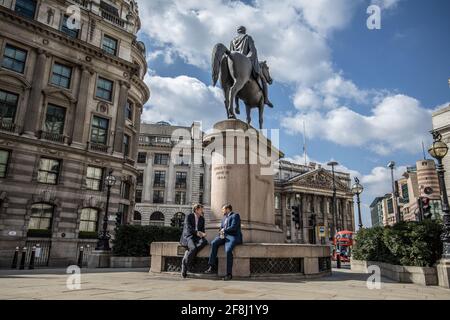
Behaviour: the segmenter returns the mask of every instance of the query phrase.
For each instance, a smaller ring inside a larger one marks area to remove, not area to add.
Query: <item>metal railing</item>
[[[39,131],[38,136],[39,139],[42,139],[55,142],[62,143],[62,144],[66,143],[67,139],[67,136],[58,133],[54,133],[43,131]]]
[[[105,153],[108,153],[109,147],[107,145],[94,143],[90,142],[88,142],[88,149],[94,151]]]
[[[0,121],[0,129],[1,131],[14,132],[16,131],[16,125],[14,123],[10,122]]]

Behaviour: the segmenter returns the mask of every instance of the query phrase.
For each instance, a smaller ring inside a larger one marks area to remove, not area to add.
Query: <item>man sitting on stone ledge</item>
[[[211,243],[211,250],[209,260],[209,266],[205,273],[210,274],[217,272],[216,259],[217,261],[217,252],[220,245],[225,245],[226,259],[226,271],[227,273],[224,279],[226,281],[232,279],[233,254],[233,250],[235,246],[243,243],[241,229],[241,224],[240,215],[232,211],[232,205],[223,205],[222,210],[224,217],[222,220],[220,234]]]
[[[183,229],[182,235],[180,241],[181,245],[188,248],[183,258],[182,263],[181,273],[183,278],[187,278],[187,272],[191,267],[194,259],[199,251],[206,246],[208,242],[205,237],[206,237],[205,228],[205,220],[203,216],[203,205],[199,204],[193,205],[193,213],[188,214],[185,219]]]

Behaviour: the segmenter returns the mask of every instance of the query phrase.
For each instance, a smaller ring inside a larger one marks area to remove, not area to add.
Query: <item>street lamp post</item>
[[[363,228],[361,212],[360,203],[360,195],[363,191],[364,189],[359,180],[356,176],[355,179],[355,183],[352,187],[352,193],[357,196],[358,217],[359,221],[359,229],[361,229]]]
[[[339,164],[335,161],[331,161],[326,165],[331,166],[332,170],[333,182],[333,203],[332,207],[333,221],[333,234],[332,239],[335,239],[337,232],[337,219],[336,214],[337,216],[336,209],[336,191],[335,176],[335,172],[334,167],[338,165]],[[337,242],[336,245],[336,256],[337,268],[341,268],[340,254],[337,250]]]
[[[116,177],[112,175],[113,170],[110,170],[107,177],[105,178],[105,182],[107,189],[107,196],[106,203],[105,212],[103,220],[103,227],[101,232],[100,232],[98,241],[95,250],[106,251],[110,251],[111,249],[109,243],[110,236],[108,231],[107,230],[108,223],[109,203],[110,197],[111,187],[115,185],[116,181]]]
[[[395,215],[396,223],[400,222],[400,209],[398,205],[396,190],[395,186],[394,173],[395,163],[394,161],[390,161],[387,166],[387,167],[391,169],[392,190],[392,194],[393,206],[395,211]]]
[[[450,210],[447,192],[445,182],[444,175],[445,171],[442,163],[442,159],[447,155],[448,151],[448,146],[442,141],[442,137],[440,133],[436,132],[432,132],[433,138],[434,140],[432,145],[429,149],[429,153],[432,157],[436,159],[438,163],[437,167],[437,171],[441,193],[442,201],[443,220],[444,228],[443,233],[441,237],[443,244],[443,250],[442,259],[450,259]]]

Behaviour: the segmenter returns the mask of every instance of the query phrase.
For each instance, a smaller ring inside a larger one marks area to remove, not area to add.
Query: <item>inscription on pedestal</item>
[[[231,166],[218,166],[220,167],[215,167],[213,170],[217,180],[223,180],[227,179],[229,175],[229,171],[231,168]]]

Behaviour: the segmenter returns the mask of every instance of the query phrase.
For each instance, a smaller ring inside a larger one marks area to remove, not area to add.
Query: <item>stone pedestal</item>
[[[87,258],[87,262],[88,268],[109,268],[110,266],[110,261],[112,256],[112,252],[108,251],[94,250],[89,254]]]
[[[264,135],[246,123],[239,120],[225,120],[215,124],[213,132],[205,136],[204,141],[206,161],[211,161],[211,213],[206,227],[209,241],[217,236],[223,216],[221,209],[224,204],[231,204],[234,211],[240,214],[244,243],[284,243],[284,234],[280,228],[275,225],[274,202],[274,181],[273,177],[275,161],[279,159],[280,153]]]
[[[439,286],[450,289],[450,260],[442,259],[436,267],[437,271],[438,278],[438,282]]]

